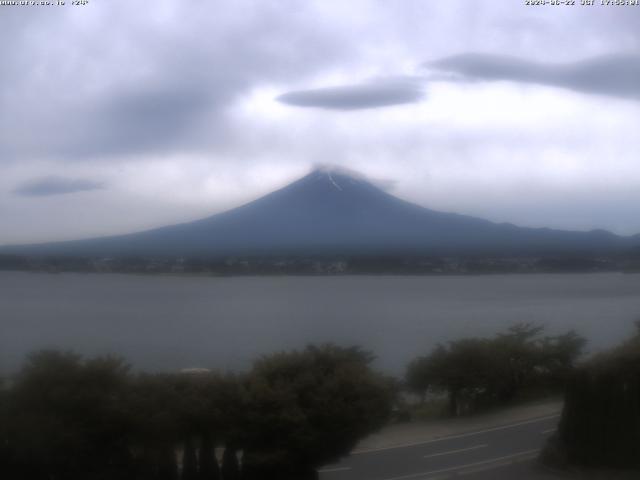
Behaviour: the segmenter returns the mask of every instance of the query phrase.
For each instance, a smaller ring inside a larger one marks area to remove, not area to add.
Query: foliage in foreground
[[[569,383],[565,397],[565,405],[557,434],[550,440],[544,453],[544,460],[559,465],[577,465],[622,468],[640,468],[640,321],[636,334],[617,348],[597,356],[580,368],[572,377]]]
[[[295,479],[314,478],[318,466],[348,453],[358,439],[381,426],[389,415],[392,396],[388,381],[370,369],[371,355],[358,349],[326,346],[263,357],[246,376],[235,376],[204,372],[175,374],[132,374],[123,360],[112,358],[83,359],[74,354],[49,351],[32,355],[11,385],[0,385],[0,461],[4,478],[26,480],[56,479],[67,480],[178,480],[255,479]],[[220,463],[213,447],[224,448]]]
[[[586,341],[573,331],[558,336],[545,336],[543,327],[527,324],[516,324],[503,333],[491,338],[469,338],[453,341],[446,345],[438,345],[430,354],[416,359],[408,366],[405,379],[408,387],[423,397],[430,392],[445,392],[448,398],[450,414],[454,416],[472,412],[481,407],[505,404],[515,399],[525,390],[534,388],[561,389],[581,354]]]

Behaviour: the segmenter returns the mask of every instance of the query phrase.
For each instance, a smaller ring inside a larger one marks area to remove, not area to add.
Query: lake
[[[591,352],[616,344],[634,331],[633,321],[640,318],[640,275],[612,273],[600,274],[550,274],[462,276],[224,277],[150,276],[108,274],[52,274],[0,272],[0,370],[5,372],[17,369],[27,352],[42,348],[72,349],[86,355],[110,353],[124,356],[137,368],[153,370],[204,367],[235,370],[246,369],[257,356],[279,350],[303,347],[307,342],[333,342],[343,345],[357,344],[377,354],[376,366],[389,373],[400,375],[411,358],[429,351],[435,344],[467,335],[490,335],[517,321],[540,322],[553,334],[572,328],[588,338]]]

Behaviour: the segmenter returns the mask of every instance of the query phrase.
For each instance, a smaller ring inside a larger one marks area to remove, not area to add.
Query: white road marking
[[[560,416],[560,413],[534,419],[497,427],[466,433],[441,437],[429,440],[415,442],[411,443],[399,444],[386,447],[373,448],[353,451],[350,455],[357,455],[402,448],[429,444],[444,441],[455,439],[464,438],[485,433],[497,431],[549,420]]]
[[[544,435],[555,432],[556,430],[556,428],[554,428],[550,429],[544,430],[540,433]]]
[[[509,459],[491,463],[492,464],[483,465],[467,468],[461,471],[456,472],[455,476],[464,476],[486,471],[493,470],[525,461],[535,458],[539,450],[528,454],[524,454],[514,459]],[[433,480],[433,477],[429,479],[429,480]]]
[[[513,462],[519,457],[524,457],[519,460],[527,460],[530,455],[536,454],[541,450],[537,449],[520,452],[513,454],[495,458],[472,463],[451,467],[430,471],[411,474],[383,479],[386,480],[404,480],[429,476],[449,472],[454,472],[486,465],[491,464],[495,464],[495,466],[502,466]],[[507,462],[507,460],[511,460],[511,462]]]
[[[497,462],[487,465],[482,465],[474,467],[469,468],[455,473],[456,476],[464,476],[495,469],[510,465],[517,462],[518,460],[511,461],[507,460]],[[525,460],[530,457],[523,457],[519,460]],[[432,476],[429,480],[432,480]]]
[[[319,474],[320,473],[328,473],[335,472],[346,471],[351,470],[351,467],[337,467],[333,468],[329,468],[317,470]]]
[[[426,455],[422,458],[431,458],[436,457],[453,454],[462,452],[474,450],[488,447],[488,444],[480,444],[482,445],[478,445],[470,447],[453,450],[444,452],[427,455]]]

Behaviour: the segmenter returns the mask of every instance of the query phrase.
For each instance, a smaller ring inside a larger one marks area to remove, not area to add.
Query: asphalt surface
[[[557,478],[539,466],[535,460],[545,441],[555,431],[559,418],[558,414],[509,424],[407,445],[360,451],[347,457],[338,464],[326,466],[319,470],[321,480],[443,480],[449,478],[465,478],[471,480],[500,479],[531,480]]]

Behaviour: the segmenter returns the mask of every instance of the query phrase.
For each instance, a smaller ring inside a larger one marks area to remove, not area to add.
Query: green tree
[[[187,436],[184,445],[184,449],[182,467],[182,480],[198,480],[198,463],[197,459],[196,450],[193,440],[190,436]]]
[[[223,480],[238,480],[241,478],[240,473],[240,468],[237,456],[237,452],[235,448],[231,444],[227,444],[224,449],[222,463],[222,467],[221,471]],[[247,475],[245,478],[249,478]]]
[[[543,453],[543,459],[549,462],[578,464],[599,467],[628,468],[640,469],[640,324],[638,332],[631,338],[619,346],[607,352],[601,353],[571,372],[566,390],[564,407],[557,434],[553,436]],[[576,340],[571,336],[564,340],[575,348]]]
[[[151,475],[149,476],[149,480],[178,480],[178,473],[175,450],[167,443],[165,443],[159,447]]]
[[[420,356],[411,361],[407,368],[405,376],[405,383],[408,390],[420,396],[422,401],[424,402],[427,392],[435,386],[436,379],[434,375],[432,363],[429,356]]]
[[[459,415],[474,409],[481,402],[487,402],[496,395],[496,391],[500,388],[500,383],[504,378],[504,374],[500,372],[503,366],[492,352],[491,343],[485,339],[463,339],[452,342],[446,347],[439,345],[427,358],[425,367],[430,374],[431,382],[434,387],[447,392],[449,400],[449,410],[451,415]]]
[[[444,391],[448,394],[450,414],[455,416],[473,411],[482,406],[510,402],[525,390],[541,386],[559,389],[582,352],[585,340],[572,331],[562,335],[542,337],[543,327],[528,323],[521,323],[513,326],[493,338],[466,338],[450,342],[446,345],[438,345],[429,355],[417,358],[408,365],[405,377],[406,384],[412,391],[423,395],[429,390]]]
[[[387,380],[371,370],[372,355],[357,348],[345,348],[329,345],[319,347],[309,346],[305,350],[271,355],[256,362],[247,382],[249,401],[244,426],[243,478],[261,478],[296,479],[315,478],[317,467],[349,453],[359,439],[380,427],[389,416],[392,400],[392,394]]]
[[[67,479],[128,478],[132,471],[132,463],[127,440],[130,424],[124,408],[128,382],[128,367],[122,360],[113,358],[99,358],[85,362],[76,354],[45,351],[30,356],[18,376],[9,396],[8,412],[12,419],[11,438],[13,461],[23,469],[22,478],[63,478]]]
[[[177,480],[176,449],[184,440],[184,430],[181,416],[183,397],[178,385],[179,381],[177,374],[140,374],[132,382],[127,401],[127,410],[132,422],[132,427],[130,433],[130,441],[132,449],[137,452],[136,456],[140,469],[144,472],[143,476],[145,480],[159,478],[170,480]]]
[[[179,399],[176,409],[177,419],[180,425],[181,436],[185,438],[185,444],[190,449],[185,448],[185,454],[190,451],[195,439],[199,439],[201,453],[198,470],[199,478],[213,479],[219,477],[219,468],[214,456],[214,438],[226,441],[234,441],[239,435],[239,427],[243,415],[244,405],[243,392],[239,379],[233,375],[222,375],[216,372],[199,372],[179,375],[173,380]],[[190,456],[186,456],[183,468],[183,478],[189,478],[193,475]]]
[[[573,330],[564,334],[553,337],[546,337],[542,339],[541,352],[541,366],[545,375],[548,377],[548,381],[555,385],[563,384],[574,369],[576,362],[581,356],[587,341]]]
[[[10,428],[9,424],[8,399],[8,390],[4,379],[0,377],[0,465],[2,465],[7,475],[13,474],[11,466],[11,460],[9,430]]]
[[[214,445],[211,434],[205,433],[202,437],[199,452],[199,480],[219,480],[220,476],[220,469],[217,460],[215,456]]]

